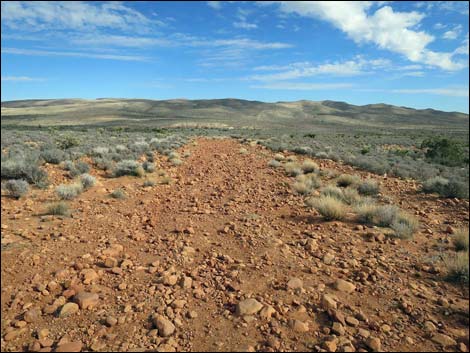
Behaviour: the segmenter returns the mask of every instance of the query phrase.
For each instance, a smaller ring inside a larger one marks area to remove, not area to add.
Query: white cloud
[[[464,55],[468,56],[469,54],[469,37],[468,32],[466,36],[466,37],[461,46],[457,48],[454,52],[454,55]]]
[[[221,9],[222,6],[221,1],[208,1],[206,2],[208,6],[212,8],[217,10]]]
[[[454,40],[452,39],[457,39],[460,34],[462,30],[462,25],[457,25],[451,30],[447,31],[443,34],[442,38],[447,39]]]
[[[387,68],[391,66],[391,62],[384,59],[380,59],[366,60],[361,57],[356,57],[354,60],[316,65],[309,62],[301,62],[283,66],[264,66],[256,67],[255,70],[260,71],[281,71],[273,74],[254,75],[248,78],[253,80],[268,81],[288,80],[321,75],[342,76],[354,76],[369,73],[374,70]]]
[[[57,56],[74,57],[78,57],[98,59],[112,60],[127,61],[147,61],[150,59],[142,56],[128,55],[99,54],[91,53],[79,52],[57,51],[36,50],[32,49],[8,48],[2,48],[1,52],[5,54],[25,55],[32,56]]]
[[[260,85],[254,85],[249,88],[263,89],[280,90],[323,90],[340,89],[344,89],[353,87],[355,85],[348,83],[294,83],[284,82],[282,83],[275,83]]]
[[[410,94],[427,94],[438,95],[458,97],[469,97],[469,91],[468,87],[466,88],[445,88],[423,89],[394,89],[389,92],[395,93]]]
[[[132,47],[136,47],[137,48],[141,47],[158,46],[170,46],[175,44],[171,40],[162,38],[141,37],[116,35],[91,34],[89,35],[85,35],[77,36],[70,38],[70,42],[81,45],[104,46]]]
[[[458,70],[468,66],[466,62],[454,61],[452,57],[453,53],[435,52],[426,48],[435,38],[426,32],[415,30],[425,15],[415,11],[409,12],[396,12],[389,6],[382,7],[369,15],[368,13],[373,3],[366,1],[349,2],[345,1],[280,1],[271,3],[277,4],[283,13],[294,13],[302,16],[325,20],[344,32],[357,43],[374,43],[380,48],[404,55],[410,61],[423,63],[447,70]]]
[[[124,5],[120,2],[94,2],[90,3],[79,1],[3,1],[1,4],[1,16],[2,24],[12,29],[17,29],[35,31],[57,29],[67,29],[84,30],[89,31],[98,28],[112,28],[124,30],[134,29],[135,30],[147,31],[150,25],[163,25],[162,21],[150,19],[141,13],[131,8]]]
[[[1,81],[21,82],[26,82],[41,81],[45,81],[45,79],[41,78],[36,78],[25,76],[1,76]]]
[[[233,25],[235,28],[248,29],[248,30],[252,29],[256,29],[258,26],[255,24],[250,23],[243,21],[239,22],[234,22]]]

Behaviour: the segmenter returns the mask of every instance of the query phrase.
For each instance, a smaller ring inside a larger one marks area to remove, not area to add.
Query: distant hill
[[[358,106],[342,102],[328,101],[303,101],[271,103],[234,99],[188,100],[184,99],[162,100],[101,98],[96,100],[74,99],[6,101],[1,103],[1,126],[11,125],[34,126],[75,125],[98,126],[130,126],[169,127],[182,124],[187,125],[223,124],[224,126],[261,128],[266,127],[293,127],[302,128],[335,126],[344,128],[361,126],[379,128],[392,127],[397,129],[404,128],[447,129],[468,130],[469,118],[468,114],[453,112],[444,112],[431,109],[420,110],[384,104],[373,104]]]

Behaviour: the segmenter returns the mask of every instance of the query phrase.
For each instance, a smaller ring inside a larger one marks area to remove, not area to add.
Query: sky
[[[1,100],[69,98],[100,98],[195,99],[236,98],[271,102],[303,100],[335,100],[360,105],[376,103],[385,103],[422,109],[428,108],[469,113],[469,2],[407,2],[379,1],[375,2],[279,1],[118,2],[2,1],[1,9]]]

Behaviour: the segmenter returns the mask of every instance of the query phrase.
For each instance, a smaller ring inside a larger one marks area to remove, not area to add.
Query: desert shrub
[[[321,151],[316,153],[315,152],[315,157],[319,159],[328,159],[328,153],[323,151]]]
[[[324,219],[328,221],[333,220],[340,220],[344,218],[347,212],[346,205],[341,201],[329,196],[323,196],[319,198],[311,198],[306,200],[307,206],[315,208],[317,212],[319,212],[324,218]]]
[[[179,153],[175,151],[172,151],[168,153],[168,158],[171,159],[178,159],[180,158],[180,154]]]
[[[380,191],[380,187],[376,181],[372,180],[366,180],[358,185],[358,187],[357,191],[362,195],[369,196],[373,196],[377,195]]]
[[[24,180],[8,180],[3,186],[8,192],[11,197],[18,199],[22,197],[28,193],[29,189],[29,184]]]
[[[297,160],[297,156],[293,155],[289,155],[291,156],[288,156],[284,159],[288,162],[296,162]]]
[[[109,152],[110,151],[108,147],[103,147],[99,146],[92,149],[91,155],[99,157],[103,157],[107,155]]]
[[[67,149],[80,145],[80,141],[78,138],[71,135],[65,135],[67,136],[62,136],[56,143],[59,148],[63,150]]]
[[[156,185],[156,182],[153,180],[148,179],[144,181],[143,186],[146,187],[151,187]]]
[[[357,204],[361,202],[361,197],[356,189],[348,187],[342,190],[342,199],[345,203],[349,205],[353,205]]]
[[[89,174],[82,174],[80,177],[80,182],[84,189],[88,189],[95,185],[96,183],[96,178]]]
[[[320,192],[322,196],[335,198],[337,200],[342,200],[343,198],[343,190],[335,186],[329,185],[326,186],[320,190]]]
[[[163,176],[160,180],[160,184],[168,185],[169,184],[172,182],[172,178],[169,176]]]
[[[292,149],[293,152],[304,155],[307,154],[312,154],[312,148],[308,146],[302,146],[300,147],[296,147]]]
[[[425,155],[426,159],[432,162],[441,164],[449,166],[460,166],[468,163],[468,155],[465,150],[464,146],[458,141],[453,140],[446,138],[436,137],[432,137],[427,139],[422,142],[421,148],[426,150]]]
[[[394,236],[403,239],[411,239],[418,228],[419,224],[416,218],[410,215],[404,213],[400,213],[394,220],[390,226],[390,227],[394,232]]]
[[[63,184],[59,185],[56,189],[56,193],[60,199],[65,200],[70,200],[78,196],[83,190],[83,186],[78,183],[67,185]]]
[[[422,186],[422,191],[425,193],[436,193],[442,195],[449,182],[449,180],[445,178],[438,176],[436,176],[425,181]]]
[[[65,158],[65,154],[63,151],[53,148],[55,149],[46,149],[41,152],[41,158],[46,162],[52,164],[58,164],[62,162]]]
[[[310,173],[318,171],[319,169],[318,164],[311,160],[306,160],[305,159],[301,166],[303,172],[306,173]]]
[[[48,177],[47,172],[39,167],[37,159],[26,157],[17,156],[9,158],[3,158],[2,154],[1,169],[1,175],[2,179],[24,179],[30,183],[34,184],[39,187],[45,187],[48,183]]]
[[[360,178],[357,176],[355,175],[343,174],[339,176],[337,180],[337,185],[340,187],[345,187],[358,184],[360,182]]]
[[[135,142],[129,146],[129,149],[134,152],[141,154],[147,151],[150,147],[148,143],[144,141],[137,141]]]
[[[80,174],[84,174],[89,172],[90,170],[90,165],[87,163],[83,161],[79,161],[75,162],[75,167]]]
[[[274,155],[274,160],[279,161],[279,162],[284,160],[285,158],[283,154],[279,153],[278,153]]]
[[[156,168],[154,163],[147,161],[145,161],[142,165],[143,169],[148,173],[150,173],[154,172]]]
[[[469,249],[469,233],[468,229],[462,229],[464,228],[460,229],[457,229],[453,237],[453,242],[456,250],[459,251],[468,251]]]
[[[469,186],[467,182],[463,182],[458,180],[454,178],[450,179],[450,180],[439,176],[428,179],[424,182],[422,186],[422,191],[426,193],[436,193],[443,197],[450,198],[456,198],[469,199]]]
[[[376,225],[383,227],[387,227],[391,226],[396,219],[399,214],[399,208],[393,205],[382,205],[377,207],[373,222]]]
[[[302,174],[302,169],[298,162],[289,162],[284,165],[284,168],[287,175],[292,176],[296,176]]]
[[[47,207],[45,212],[43,213],[46,215],[62,215],[64,216],[69,215],[69,206],[64,202],[57,202],[52,204],[51,204]]]
[[[116,177],[128,175],[140,177],[142,177],[145,173],[142,167],[138,162],[131,160],[124,160],[117,163],[113,172],[114,176]]]
[[[468,199],[469,197],[469,186],[468,182],[465,182],[457,180],[453,178],[449,180],[449,182],[445,188],[443,193],[440,195],[449,198],[453,198]]]
[[[181,159],[177,158],[172,158],[169,160],[174,166],[178,166],[182,164],[184,162]]]
[[[248,150],[244,148],[240,148],[239,151],[240,154],[245,155],[249,153],[249,152]]]
[[[469,284],[469,254],[468,250],[463,252],[459,252],[455,254],[448,256],[444,259],[445,266],[447,271],[446,279],[451,282],[464,283]]]
[[[268,166],[274,168],[278,168],[281,164],[280,162],[274,159],[273,159],[268,162]]]
[[[75,168],[75,166],[74,162],[70,160],[65,160],[67,161],[64,161],[63,165],[63,169],[67,171],[69,171]]]
[[[115,147],[115,151],[119,153],[123,152],[128,150],[126,146],[124,145],[116,145]]]
[[[321,184],[321,180],[315,175],[311,174],[309,175],[299,175],[296,177],[296,181],[293,185],[294,190],[298,193],[303,195],[307,195],[311,193],[314,189],[318,188]]]
[[[106,158],[98,157],[99,158],[94,158],[93,161],[94,164],[97,169],[103,170],[105,171],[112,170],[113,166],[113,165],[112,161]]]
[[[377,211],[377,205],[373,204],[361,204],[363,205],[359,205],[355,208],[355,212],[356,212],[358,217],[358,221],[361,223],[368,224],[373,224],[375,215]]]
[[[122,199],[126,198],[126,196],[125,192],[121,189],[116,189],[109,195],[113,198],[118,199]]]

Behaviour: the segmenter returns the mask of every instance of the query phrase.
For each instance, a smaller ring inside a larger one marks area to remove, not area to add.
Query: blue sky
[[[241,1],[177,2],[26,2],[4,1],[1,5],[1,100],[52,98],[88,98],[111,97],[160,99],[183,98],[193,99],[236,98],[267,101],[318,100],[338,100],[356,104],[385,103],[412,107],[468,112],[469,72],[468,26],[469,14],[468,2],[247,2]]]

